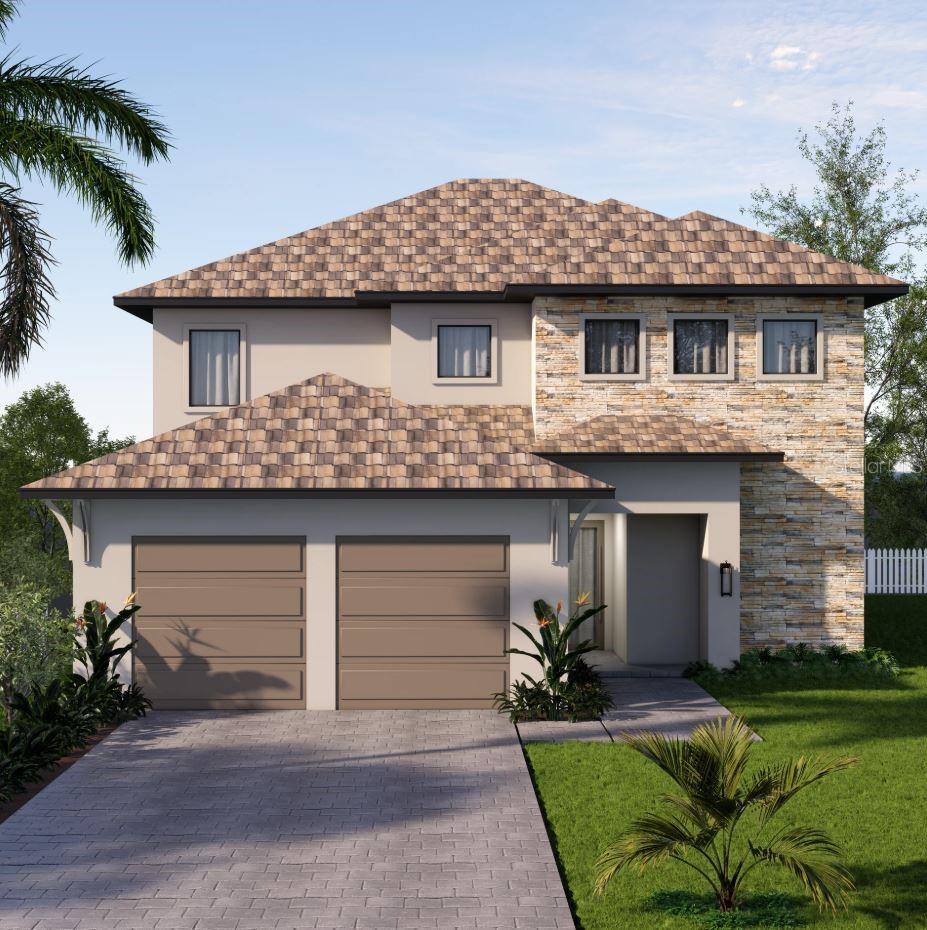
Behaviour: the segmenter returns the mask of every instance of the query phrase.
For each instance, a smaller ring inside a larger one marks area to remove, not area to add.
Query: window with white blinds
[[[437,373],[439,378],[492,378],[492,326],[485,324],[448,325],[442,324],[437,326]]]
[[[673,370],[675,374],[693,375],[706,374],[727,374],[729,365],[728,352],[728,337],[729,325],[727,320],[711,319],[700,319],[682,320],[678,319],[673,322]]]
[[[239,330],[209,330],[189,330],[189,367],[190,403],[192,407],[228,406],[240,403],[240,353],[241,335]]]

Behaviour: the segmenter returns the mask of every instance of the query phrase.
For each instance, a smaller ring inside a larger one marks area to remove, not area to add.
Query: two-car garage
[[[306,630],[325,619],[313,616],[312,590],[307,590],[305,541],[297,537],[141,538],[133,540],[134,578],[142,610],[137,617],[134,676],[158,708],[305,708],[307,653],[313,646]],[[340,708],[470,708],[491,706],[493,694],[508,685],[509,581],[509,546],[507,537],[345,537],[337,541],[337,618],[337,669],[337,703]]]

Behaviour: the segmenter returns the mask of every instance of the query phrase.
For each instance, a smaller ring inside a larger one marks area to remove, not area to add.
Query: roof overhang
[[[785,460],[785,453],[780,451],[758,452],[679,453],[633,453],[599,452],[582,452],[531,450],[534,454],[555,462],[567,459],[573,460],[618,461],[707,462],[729,461],[742,462],[781,462]]]
[[[65,488],[58,489],[44,487],[34,488],[26,486],[19,489],[20,498],[57,500],[62,499],[113,500],[164,499],[240,499],[360,499],[469,499],[569,499],[582,500],[615,498],[615,489],[611,487],[548,489],[524,488],[498,489],[441,489],[437,488],[417,489],[396,489],[382,488],[360,489],[245,489],[223,488],[210,489],[192,488]]]
[[[516,284],[499,291],[355,291],[354,297],[286,297],[175,297],[159,298],[116,295],[112,300],[116,306],[148,322],[152,322],[154,308],[182,307],[187,308],[205,307],[276,308],[333,308],[386,307],[397,302],[445,301],[470,302],[526,302],[541,296],[571,297],[594,296],[632,297],[637,296],[724,297],[730,298],[764,296],[803,297],[862,297],[867,308],[904,295],[908,292],[908,285],[809,285],[805,284],[761,285],[712,284],[708,285],[610,285],[576,285]]]

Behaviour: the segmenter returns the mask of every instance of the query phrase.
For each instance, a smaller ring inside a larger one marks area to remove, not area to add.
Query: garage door
[[[492,706],[492,695],[508,687],[509,583],[508,539],[501,537],[406,537],[341,539],[338,544],[339,604],[338,628],[339,670],[339,708],[480,708]]]
[[[134,659],[135,677],[157,708],[305,708],[305,574],[303,541],[296,538],[174,538],[134,539],[134,573],[140,611],[136,617],[137,646]]]

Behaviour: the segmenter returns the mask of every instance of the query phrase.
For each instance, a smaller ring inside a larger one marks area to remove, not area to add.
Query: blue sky
[[[740,2],[697,3],[549,2],[538,0],[394,2],[265,0],[260,4],[222,0],[27,0],[6,41],[23,56],[77,55],[154,105],[172,129],[176,148],[172,162],[138,171],[158,219],[158,254],[147,268],[120,267],[112,243],[76,204],[32,184],[25,192],[42,203],[43,223],[55,238],[57,300],[44,348],[35,350],[21,377],[0,384],[0,407],[37,384],[60,379],[71,388],[80,409],[95,426],[142,437],[151,433],[151,347],[150,326],[112,307],[112,294],[457,177],[517,176],[588,198],[617,197],[673,216],[698,208],[734,219],[757,184],[806,186],[810,179],[795,150],[796,129],[827,118],[831,101],[854,100],[861,125],[885,121],[892,160],[899,167],[926,168],[923,143],[927,110],[927,17],[922,3]]]

